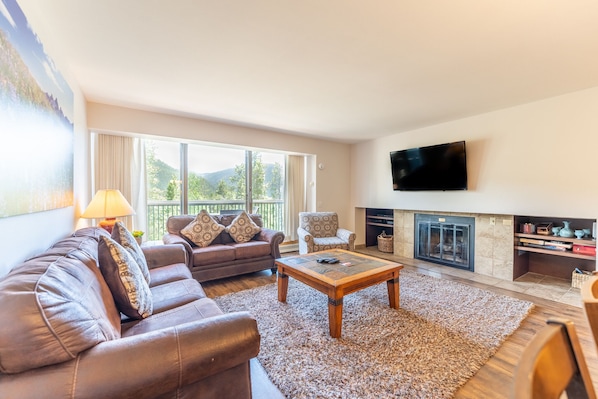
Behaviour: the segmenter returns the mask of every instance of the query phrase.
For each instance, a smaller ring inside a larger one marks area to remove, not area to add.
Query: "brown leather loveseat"
[[[110,235],[100,228],[85,228],[58,242],[49,249],[15,267],[0,280],[0,397],[8,398],[251,398],[250,360],[259,353],[260,339],[255,319],[247,312],[223,314],[215,302],[207,298],[200,284],[192,278],[187,265],[186,252],[181,245],[167,245],[142,248],[149,273],[147,286],[151,292],[151,314],[133,318],[123,315],[109,278],[104,276],[103,262],[102,247]]]
[[[182,230],[196,219],[196,215],[179,215],[169,217],[167,221],[167,232],[162,239],[165,244],[183,244],[188,254],[189,267],[194,278],[201,282],[269,269],[276,272],[275,259],[280,257],[279,245],[284,241],[284,233],[263,227],[262,217],[258,214],[248,214],[252,221],[260,228],[259,232],[246,242],[236,242],[227,231],[220,232],[209,245],[202,247],[195,244],[182,234]],[[231,214],[223,214],[221,215],[209,215],[215,222],[228,228],[239,215]]]

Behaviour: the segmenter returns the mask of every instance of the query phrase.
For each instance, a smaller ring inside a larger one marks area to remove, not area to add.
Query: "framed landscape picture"
[[[67,207],[73,205],[73,142],[74,138],[73,115],[73,93],[63,77],[56,69],[53,62],[44,51],[43,45],[30,27],[25,16],[15,0],[0,0],[0,209],[0,218]]]

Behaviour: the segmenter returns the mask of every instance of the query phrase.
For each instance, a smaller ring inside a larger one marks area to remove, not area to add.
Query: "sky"
[[[206,146],[191,144],[189,146],[189,166],[191,171],[198,173],[208,173],[230,168],[240,163],[244,163],[244,149],[239,149],[227,148],[212,146]],[[156,157],[169,165],[178,169],[179,165],[179,143],[167,141],[153,141],[156,145],[155,149]],[[284,154],[264,152],[260,152],[262,155],[262,160],[265,164],[278,162],[284,165]]]

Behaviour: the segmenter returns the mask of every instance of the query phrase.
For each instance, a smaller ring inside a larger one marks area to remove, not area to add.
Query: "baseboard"
[[[279,246],[279,249],[281,253],[296,252],[298,251],[298,243],[294,242],[296,243],[292,243],[284,244]]]

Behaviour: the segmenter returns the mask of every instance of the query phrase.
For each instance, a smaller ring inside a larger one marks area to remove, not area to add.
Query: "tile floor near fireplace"
[[[402,264],[409,268],[414,268],[420,273],[439,276],[441,274],[454,276],[509,290],[518,292],[578,307],[582,307],[581,297],[579,289],[571,287],[571,282],[567,280],[534,273],[528,273],[514,281],[508,281],[498,278],[484,275],[424,261],[381,252],[375,247],[360,248],[358,251],[370,255],[392,260]]]

